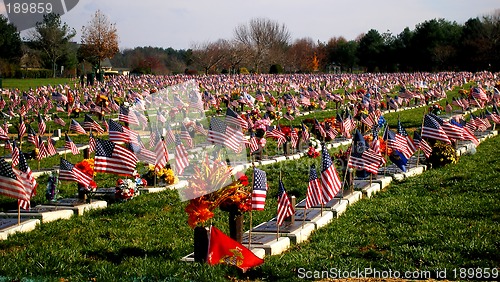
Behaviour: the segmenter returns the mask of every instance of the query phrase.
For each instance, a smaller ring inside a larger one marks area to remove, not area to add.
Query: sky
[[[314,41],[327,42],[330,38],[342,36],[350,41],[373,28],[381,33],[389,32],[396,36],[407,27],[413,30],[417,24],[428,20],[441,18],[461,24],[465,23],[468,19],[492,14],[495,10],[500,9],[500,2],[496,0],[373,0],[359,0],[355,1],[343,0],[256,0],[249,1],[235,0],[143,0],[135,2],[124,0],[80,0],[77,5],[60,18],[77,31],[76,41],[80,41],[81,27],[87,25],[96,10],[101,10],[112,23],[116,23],[119,37],[119,45],[121,50],[141,46],[148,46],[179,49],[191,48],[196,44],[234,38],[234,30],[237,26],[247,24],[252,18],[266,18],[286,26],[290,33],[292,41],[302,38],[310,38]],[[0,0],[0,12],[6,16],[6,8],[1,3],[14,0]],[[24,31],[21,34],[22,38],[28,32]]]

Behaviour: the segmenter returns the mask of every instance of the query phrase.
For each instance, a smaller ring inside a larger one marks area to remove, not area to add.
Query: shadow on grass
[[[164,249],[161,250],[147,251],[141,248],[135,247],[124,247],[115,251],[103,250],[90,251],[85,254],[92,259],[101,261],[104,260],[114,264],[118,265],[130,258],[148,258],[160,257],[164,259],[175,259],[168,254],[172,254],[172,250],[168,250]]]

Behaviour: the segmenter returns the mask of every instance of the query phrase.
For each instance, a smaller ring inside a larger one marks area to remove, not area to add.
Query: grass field
[[[188,226],[185,205],[174,191],[143,195],[124,203],[110,205],[107,209],[88,213],[83,216],[41,225],[33,232],[15,235],[0,243],[0,282],[28,278],[34,281],[57,281],[62,278],[72,281],[190,281],[222,281],[230,279],[281,281],[298,280],[304,271],[328,271],[333,268],[347,271],[372,267],[380,270],[423,271],[435,274],[437,270],[448,269],[448,275],[453,275],[453,269],[500,268],[500,181],[497,176],[500,171],[500,137],[482,143],[475,155],[462,157],[457,165],[427,171],[423,175],[398,184],[394,182],[387,190],[368,200],[364,200],[349,208],[346,214],[326,227],[315,232],[308,242],[293,247],[282,255],[267,257],[265,264],[244,274],[230,266],[220,265],[214,267],[181,262],[180,258],[192,252],[193,232]],[[318,168],[320,159],[303,158],[297,161],[288,161],[264,167],[267,173],[270,187],[264,212],[253,212],[253,224],[269,220],[276,214],[276,200],[278,177],[281,171],[288,194],[303,200],[306,194],[309,166],[314,162]],[[424,108],[384,115],[391,127],[395,127],[398,116],[409,131],[420,125]],[[217,211],[213,221],[223,232],[228,233],[226,212]],[[40,177],[38,192],[33,204],[43,203],[47,177]],[[111,175],[97,175],[97,183],[102,187],[110,187],[117,178]],[[67,183],[60,186],[62,195],[67,197],[76,193],[76,183]],[[0,197],[1,211],[15,207],[16,200]],[[58,164],[58,156],[41,161],[41,167],[51,167]],[[335,110],[314,115],[320,120],[334,116]],[[268,145],[269,154],[275,151],[275,141],[269,140]],[[88,136],[72,138],[77,143],[86,143]],[[68,154],[68,160],[74,163],[82,159]],[[24,89],[36,86],[20,84],[18,79],[15,85]],[[40,85],[65,83],[40,80]],[[292,124],[299,126],[300,120],[312,116],[297,118]],[[464,277],[447,276],[448,280],[460,280]],[[30,160],[30,167],[36,170],[37,162]],[[249,228],[248,214],[246,215],[245,230]],[[458,95],[457,89],[449,94]],[[64,143],[58,140],[58,148]]]
[[[22,91],[28,90],[31,88],[35,88],[41,86],[53,85],[51,86],[62,84],[62,85],[66,84],[71,85],[75,83],[75,79],[63,78],[39,78],[37,79],[2,79],[2,87],[5,89],[18,89]]]
[[[99,281],[144,281],[148,280],[177,281],[222,281],[228,279],[243,279],[277,281],[296,281],[304,270],[329,270],[333,268],[348,270],[372,267],[380,270],[419,271],[435,272],[446,268],[450,276],[453,268],[494,268],[500,266],[500,183],[497,176],[500,171],[500,164],[497,160],[500,155],[500,137],[483,142],[475,155],[462,157],[457,165],[432,170],[399,184],[393,183],[388,189],[369,200],[364,200],[349,208],[345,214],[326,227],[315,232],[308,242],[293,247],[282,255],[267,257],[265,264],[244,274],[229,266],[219,265],[214,267],[181,262],[180,258],[192,251],[192,231],[186,223],[187,217],[183,210],[185,203],[181,203],[175,192],[170,191],[142,196],[125,203],[113,205],[104,210],[91,212],[86,215],[43,225],[32,232],[13,236],[8,240],[0,243],[0,275],[12,278],[25,277],[54,280],[67,277],[72,281],[95,279]],[[308,164],[317,160],[303,159],[297,162],[265,167],[271,182],[265,212],[254,212],[254,223],[270,219],[276,213],[276,181],[279,171],[283,171],[285,187],[301,199],[305,195]],[[219,211],[212,222],[227,233],[227,214]]]

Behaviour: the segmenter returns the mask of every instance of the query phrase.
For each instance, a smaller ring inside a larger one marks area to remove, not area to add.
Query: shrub
[[[283,69],[281,65],[279,64],[274,64],[272,65],[271,66],[269,72],[271,74],[279,74],[283,73]]]
[[[250,74],[250,73],[247,68],[243,67],[241,69],[240,67],[239,73],[242,74]]]

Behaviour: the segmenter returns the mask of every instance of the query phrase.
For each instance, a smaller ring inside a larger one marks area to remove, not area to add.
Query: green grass
[[[220,281],[231,278],[276,281],[298,280],[298,269],[327,270],[333,268],[350,270],[369,267],[386,270],[390,269],[404,271],[451,269],[457,267],[500,267],[500,210],[498,203],[500,199],[498,174],[500,170],[499,156],[500,138],[493,138],[481,144],[476,155],[464,156],[457,165],[432,170],[399,184],[394,183],[385,191],[368,200],[364,200],[349,208],[344,215],[327,226],[313,233],[308,242],[294,246],[282,255],[266,257],[265,264],[244,274],[229,266],[222,265],[212,266],[180,262],[180,258],[192,251],[192,231],[187,224],[187,216],[183,210],[185,205],[173,191],[144,195],[122,204],[114,204],[104,210],[90,212],[83,216],[41,225],[33,232],[15,235],[0,243],[0,275],[15,278],[26,277],[55,280],[62,278],[78,281],[91,279],[133,281],[131,280]],[[296,162],[285,162],[265,167],[271,185],[265,211],[253,213],[254,224],[271,218],[276,212],[277,177],[282,171],[285,186],[290,194],[303,198],[306,190],[308,165],[319,160],[306,158]],[[217,212],[212,222],[227,233],[227,213]]]
[[[39,78],[37,79],[2,79],[2,85],[4,89],[18,89],[22,91],[28,90],[31,88],[35,88],[41,86],[53,85],[51,86],[62,84],[62,85],[66,84],[70,85],[74,84],[75,80],[67,78]]]

